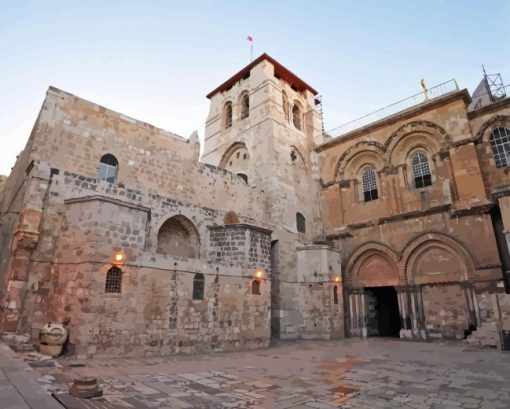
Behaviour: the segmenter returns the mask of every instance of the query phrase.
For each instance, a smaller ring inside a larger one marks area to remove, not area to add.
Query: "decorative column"
[[[412,338],[412,330],[409,292],[407,287],[396,287],[398,303],[399,307],[399,311],[401,326],[400,334],[400,338]]]
[[[408,317],[406,327],[406,332],[411,338],[427,340],[427,336],[425,324],[423,301],[421,287],[422,286],[411,286],[405,287],[403,295],[407,293],[407,297],[402,297],[407,300],[408,306],[407,311]]]
[[[367,308],[366,295],[365,295],[363,290],[361,290],[360,295],[361,310],[360,317],[361,327],[360,325],[361,331],[361,337],[363,338],[367,338],[368,331],[367,330]]]
[[[422,290],[422,286],[416,286],[415,288],[417,307],[417,318],[419,335],[419,339],[427,340],[427,336],[425,322],[425,317],[423,301]]]
[[[464,289],[469,311],[469,324],[477,327],[481,324],[480,322],[478,305],[476,293],[471,284],[472,283],[466,282],[461,283],[461,287]]]
[[[366,337],[367,335],[366,320],[365,316],[366,310],[366,303],[364,298],[363,289],[350,289],[348,292],[348,303],[350,319],[350,328],[349,332],[350,336],[357,336]]]

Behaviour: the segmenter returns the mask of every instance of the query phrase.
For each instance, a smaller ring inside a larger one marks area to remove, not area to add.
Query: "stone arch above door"
[[[405,274],[408,284],[442,283],[467,281],[472,274],[474,269],[473,261],[467,250],[459,243],[451,237],[437,233],[428,233],[417,238],[410,242],[402,253],[401,274]]]
[[[353,288],[370,287],[395,286],[400,285],[402,280],[399,275],[398,260],[397,256],[393,250],[383,244],[375,243],[367,243],[359,247],[351,256],[347,264],[346,285]]]

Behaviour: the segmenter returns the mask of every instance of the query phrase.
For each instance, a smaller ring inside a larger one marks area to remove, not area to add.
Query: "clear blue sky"
[[[505,81],[510,83],[509,23],[510,19],[510,1],[441,0],[415,1],[216,1],[40,1],[0,0],[0,174],[8,174],[16,156],[24,147],[48,86],[52,85],[125,114],[187,137],[197,128],[201,137],[209,105],[206,94],[249,62],[249,44],[245,38],[251,34],[255,40],[255,56],[266,51],[323,94],[326,130],[419,91],[419,79],[424,78],[429,86],[455,77],[460,85],[472,91],[481,78],[481,63],[491,72],[501,72]]]

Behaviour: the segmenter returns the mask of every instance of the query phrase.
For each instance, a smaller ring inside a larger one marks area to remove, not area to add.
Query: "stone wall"
[[[490,165],[479,159],[481,146],[473,135],[473,115],[468,113],[469,96],[465,90],[436,98],[317,146],[323,187],[321,193],[327,237],[341,250],[344,269],[344,287],[349,295],[350,312],[358,315],[349,318],[353,324],[367,319],[366,298],[362,288],[391,286],[396,288],[401,318],[407,317],[409,322],[403,322],[401,336],[461,338],[468,327],[476,324],[472,288],[478,283],[493,285],[502,279],[501,262],[490,209],[494,204],[493,198],[487,196],[487,172],[483,169]],[[410,156],[420,151],[427,157],[432,182],[430,186],[415,188]],[[370,166],[376,171],[377,200],[365,201],[361,175],[366,166]],[[351,332],[363,334],[366,328],[357,326]]]
[[[323,231],[318,197],[317,166],[313,145],[322,141],[322,122],[320,113],[315,104],[315,95],[308,89],[298,91],[289,83],[289,79],[277,75],[278,67],[268,60],[262,60],[228,89],[209,95],[211,102],[205,130],[205,143],[202,161],[248,175],[249,185],[263,189],[266,196],[264,220],[272,230],[272,254],[274,263],[272,309],[273,335],[278,338],[323,337],[336,336],[341,317],[336,315],[337,322],[330,327],[330,319],[310,319],[313,310],[316,316],[330,317],[331,306],[319,306],[322,300],[329,300],[332,293],[328,286],[318,286],[311,294],[308,284],[314,281],[313,269],[307,270],[307,274],[298,279],[299,262],[296,249],[314,241]],[[296,103],[301,109],[301,129],[295,125],[290,111]],[[249,116],[241,118],[241,98],[248,94],[250,103]],[[233,108],[232,127],[225,127],[225,106],[230,103]],[[305,217],[305,233],[298,232],[297,219],[298,212]],[[306,301],[315,298],[316,302]]]
[[[196,205],[253,214],[259,219],[263,219],[263,196],[256,190],[228,171],[204,164],[198,163],[200,146],[197,141],[191,141],[174,134],[128,117],[54,88],[50,88],[43,105],[37,130],[31,139],[33,146],[31,154],[32,159],[50,163],[51,167],[92,178],[96,178],[100,159],[105,153],[113,154],[119,162],[117,180],[119,184],[133,189],[195,203]]]
[[[72,173],[52,171],[48,178],[48,192],[44,196],[44,207],[37,245],[30,257],[29,275],[24,278],[28,288],[23,307],[23,318],[18,324],[20,330],[30,330],[35,337],[40,327],[48,321],[70,319],[71,342],[78,354],[87,355],[108,353],[135,355],[163,354],[181,352],[224,350],[263,346],[269,343],[270,279],[271,275],[269,257],[270,231],[246,225],[226,226],[226,230],[234,231],[245,239],[239,246],[244,256],[231,263],[226,259],[216,260],[217,240],[213,236],[219,229],[210,226],[223,224],[225,211],[201,207],[177,200],[120,187]],[[177,214],[189,220],[199,232],[200,248],[197,259],[157,253],[158,230],[164,221]],[[107,272],[115,262],[114,255],[122,253],[122,292],[117,294],[104,293]],[[192,300],[193,278],[197,272],[205,277],[205,296],[203,300]],[[251,287],[256,268],[264,268],[264,275],[260,280],[260,295],[251,295]],[[44,174],[45,165],[35,162],[34,172],[40,169],[38,178]],[[239,215],[242,222],[253,222],[250,218]]]
[[[232,224],[221,226],[209,226],[210,234],[209,259],[215,262],[221,263],[222,261],[232,266],[242,265],[250,268],[254,271],[260,269],[266,271],[270,271],[270,231],[265,229],[256,229],[247,225],[239,224]]]
[[[468,314],[469,310],[464,289],[460,286],[456,284],[441,284],[424,286],[422,290],[425,320],[425,325],[428,337],[432,338],[461,339],[464,337],[464,330],[468,329],[470,322]]]
[[[485,186],[489,194],[498,190],[497,189],[509,185],[508,176],[504,168],[499,168],[495,166],[495,162],[493,158],[492,151],[489,141],[490,135],[493,130],[499,127],[510,127],[510,100],[506,99],[499,102],[469,113],[470,123],[473,141],[476,143],[476,148],[481,168]]]
[[[0,175],[0,194],[3,191],[6,184],[7,178],[8,177],[4,175]],[[2,200],[0,195],[0,197],[0,203]]]

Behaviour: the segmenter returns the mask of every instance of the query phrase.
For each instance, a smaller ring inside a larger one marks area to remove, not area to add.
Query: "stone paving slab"
[[[44,390],[41,386],[31,375],[31,370],[6,344],[0,344],[0,409],[63,409],[63,407]]]
[[[445,342],[423,343],[385,339],[349,340],[338,341],[307,341],[283,343],[275,347],[254,351],[205,355],[160,357],[156,358],[111,358],[90,360],[78,368],[72,359],[58,359],[55,367],[33,367],[33,375],[47,391],[65,395],[73,378],[77,376],[97,376],[104,391],[103,399],[87,402],[91,404],[111,406],[77,406],[76,409],[93,408],[159,408],[184,409],[207,408],[218,409],[233,408],[318,409],[341,408],[440,408],[475,409],[510,408],[510,353],[470,346],[461,342]]]

